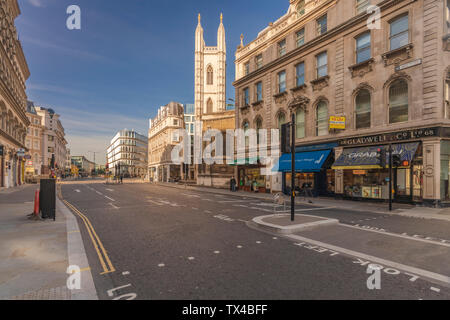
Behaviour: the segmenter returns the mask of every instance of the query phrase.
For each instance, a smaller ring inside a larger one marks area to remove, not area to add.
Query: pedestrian
[[[120,184],[123,184],[123,174],[120,174]]]
[[[236,192],[236,181],[234,177],[234,175],[231,180],[231,190],[232,192]]]

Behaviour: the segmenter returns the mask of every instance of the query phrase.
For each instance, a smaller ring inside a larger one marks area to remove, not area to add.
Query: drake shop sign
[[[412,140],[417,139],[429,137],[435,137],[440,135],[440,128],[423,128],[421,129],[417,129],[391,133],[387,133],[362,137],[344,139],[339,141],[339,145],[342,146],[367,145],[370,144],[381,144],[393,142]]]

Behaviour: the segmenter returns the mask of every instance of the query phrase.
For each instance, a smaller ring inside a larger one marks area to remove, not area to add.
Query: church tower
[[[217,33],[217,46],[211,47],[205,45],[203,34],[203,29],[201,25],[201,17],[199,13],[198,20],[198,24],[195,36],[195,110],[197,119],[201,119],[203,115],[211,115],[226,111],[226,49],[225,30],[223,24],[223,15],[220,16],[220,24]]]

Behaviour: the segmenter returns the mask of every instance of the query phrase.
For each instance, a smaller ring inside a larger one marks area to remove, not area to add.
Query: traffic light
[[[396,154],[395,154],[393,155],[392,156],[392,163],[393,167],[400,167],[401,165],[401,159],[400,155]]]
[[[290,153],[291,145],[291,144],[290,124],[288,123],[286,124],[281,125],[281,152],[284,153]]]
[[[378,148],[377,151],[377,163],[380,167],[385,168],[386,166],[386,150],[383,148]]]

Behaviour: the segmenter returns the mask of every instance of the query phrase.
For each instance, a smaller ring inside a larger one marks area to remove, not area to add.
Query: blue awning
[[[332,150],[320,150],[322,151],[306,152],[295,153],[295,171],[298,172],[310,173],[313,172],[318,172],[322,169],[323,165],[328,158]],[[272,171],[281,172],[291,172],[291,154],[283,154],[280,158],[277,164],[273,167]]]

